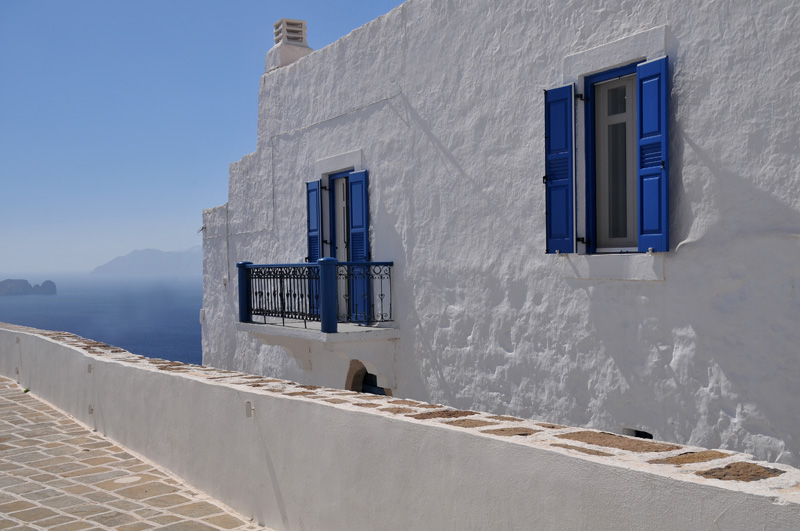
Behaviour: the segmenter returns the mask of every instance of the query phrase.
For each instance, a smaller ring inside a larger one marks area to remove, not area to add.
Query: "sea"
[[[196,364],[200,364],[202,359],[200,313],[202,305],[202,278],[191,279],[124,277],[96,275],[52,275],[27,279],[33,285],[50,279],[56,284],[57,295],[40,295],[0,296],[0,322],[4,322],[49,330],[69,332],[85,338],[103,342],[144,356]],[[24,275],[7,278],[26,278]]]

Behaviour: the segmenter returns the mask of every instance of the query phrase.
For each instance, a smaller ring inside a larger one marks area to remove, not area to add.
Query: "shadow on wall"
[[[653,432],[660,439],[755,452],[758,458],[797,465],[800,422],[799,397],[800,361],[796,353],[800,337],[796,324],[800,321],[800,275],[794,273],[800,260],[800,213],[759,188],[747,177],[726,169],[722,161],[714,160],[693,140],[682,134],[680,139],[688,149],[689,166],[682,161],[675,166],[708,175],[704,190],[692,194],[714,204],[713,208],[694,206],[716,214],[705,218],[688,212],[692,205],[678,204],[676,210],[702,226],[684,227],[682,237],[696,236],[677,245],[665,264],[666,282],[593,282],[590,290],[584,281],[570,281],[574,289],[586,289],[589,303],[588,322],[594,355],[613,360],[613,370],[595,377],[593,420],[610,430],[621,419]]]

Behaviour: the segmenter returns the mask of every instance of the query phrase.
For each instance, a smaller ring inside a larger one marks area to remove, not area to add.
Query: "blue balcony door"
[[[368,224],[367,171],[352,172],[347,171],[329,175],[329,245],[325,246],[328,254],[341,262],[367,262],[369,258],[368,233]],[[370,313],[370,295],[367,265],[362,266],[352,265],[348,267],[349,279],[342,278],[338,280],[339,305],[340,313],[346,313],[349,321],[357,323],[365,323],[369,321]]]

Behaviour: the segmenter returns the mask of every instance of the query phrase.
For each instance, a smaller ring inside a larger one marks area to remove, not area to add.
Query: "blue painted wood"
[[[307,231],[308,253],[306,257],[307,262],[316,262],[321,258],[322,252],[322,221],[321,198],[321,181],[307,182]],[[310,280],[308,288],[309,300],[309,313],[313,315],[317,314],[319,310],[319,299],[320,295],[316,283]]]
[[[252,321],[250,311],[250,284],[247,277],[247,269],[253,262],[237,262],[238,280],[238,288],[239,322],[248,323]]]
[[[338,302],[337,281],[337,271],[338,261],[334,258],[326,257],[318,260],[320,280],[319,307],[321,326],[322,333],[338,333],[338,317],[337,306]]]
[[[669,159],[669,109],[668,57],[665,57],[637,65],[637,129],[638,217],[638,250],[646,253],[649,249],[660,252],[669,252]]]
[[[307,231],[308,253],[306,259],[307,262],[316,262],[321,256],[321,181],[307,182]]]
[[[349,210],[349,241],[350,245],[349,262],[364,263],[369,259],[369,227],[368,176],[366,171],[357,171],[350,174],[348,178]],[[370,313],[369,266],[365,264],[349,266],[349,271],[351,276],[349,298],[351,321],[358,323],[367,323],[370,318]]]
[[[574,99],[574,85],[569,85],[546,91],[545,96],[545,142],[546,204],[546,253],[553,253],[557,251],[564,253],[574,253],[574,229],[573,215],[574,193],[573,177],[574,167],[573,115]]]

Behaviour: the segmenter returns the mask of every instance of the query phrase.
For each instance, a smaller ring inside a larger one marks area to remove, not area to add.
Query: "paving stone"
[[[0,505],[0,513],[9,514],[14,512],[32,508],[35,507],[35,504],[25,501],[17,501],[1,504]]]
[[[7,487],[11,487],[25,482],[25,480],[17,477],[6,476],[4,477],[0,477],[0,489],[6,490]]]
[[[157,497],[146,500],[146,503],[156,507],[169,507],[186,503],[190,501],[189,499],[185,497],[178,494],[167,494],[169,495],[161,496]]]
[[[156,517],[150,519],[151,521],[161,525],[172,524],[170,523],[179,522],[183,523],[186,521],[174,515],[164,515]]]
[[[206,502],[196,502],[191,504],[174,507],[170,509],[171,512],[194,518],[198,518],[222,512],[222,511],[219,507]]]
[[[60,478],[55,480],[46,482],[48,486],[55,488],[63,489],[76,485],[71,481]]]
[[[7,457],[7,459],[13,462],[20,463],[26,463],[46,459],[49,457],[47,455],[37,451],[32,452],[27,452]]]
[[[153,482],[131,487],[117,491],[118,494],[133,499],[144,499],[173,492],[179,490],[174,487],[160,482]]]
[[[88,522],[82,521],[75,521],[52,528],[50,531],[78,531],[92,527],[94,526]]]
[[[42,452],[52,456],[73,455],[80,452],[75,447],[67,445],[63,445],[45,450]]]
[[[38,445],[41,444],[41,441],[34,439],[24,439],[13,443],[17,446],[25,448]]]
[[[89,493],[85,495],[85,498],[98,503],[105,503],[118,499],[108,494],[105,492],[97,491],[95,492]]]
[[[43,488],[41,484],[30,482],[26,482],[24,483],[5,488],[4,491],[15,494],[22,494],[32,492],[39,490]]]
[[[113,446],[113,444],[107,441],[97,441],[89,444],[81,444],[80,446],[84,448],[91,449],[95,449],[100,448],[109,447]]]
[[[101,465],[112,462],[119,461],[117,459],[112,457],[106,456],[102,456],[98,457],[95,457],[81,460],[82,462],[88,465],[92,466]]]
[[[88,520],[94,521],[101,525],[109,527],[114,527],[130,523],[136,520],[134,517],[129,514],[121,512],[111,512],[91,517]]]
[[[110,471],[98,474],[93,474],[81,476],[74,478],[76,481],[87,484],[93,484],[104,481],[106,480],[128,475],[127,471],[112,469]]]
[[[196,531],[213,530],[214,528],[208,525],[203,524],[198,522],[188,521],[182,521],[161,527],[162,531]]]
[[[31,466],[39,468],[50,466],[59,465],[59,464],[71,462],[69,458],[63,456],[59,456],[51,457],[45,454],[45,459],[40,460],[29,463],[28,466]]]
[[[53,475],[47,474],[38,474],[30,477],[30,480],[42,483],[47,483],[47,482],[59,479],[58,477]]]
[[[160,511],[154,509],[148,508],[138,510],[134,511],[137,515],[144,519],[148,519],[161,514],[165,514]]]
[[[244,525],[244,522],[232,516],[225,514],[204,519],[204,521],[221,528],[226,529],[232,529],[239,526]]]
[[[79,494],[77,495],[83,494],[87,492],[91,492],[95,490],[90,487],[83,485],[74,485],[76,486],[68,487],[64,488],[63,490],[72,494]]]
[[[151,474],[140,474],[138,475],[127,475],[112,479],[96,483],[95,486],[102,489],[111,491],[118,490],[123,488],[150,482],[159,478]]]
[[[54,474],[62,474],[66,473],[80,469],[86,468],[85,465],[79,463],[73,462],[67,462],[62,464],[54,466],[50,466],[42,468],[43,471]]]
[[[109,472],[111,469],[107,467],[89,467],[60,474],[64,477],[70,478],[75,477],[92,474],[96,474],[104,472]]]
[[[71,514],[77,517],[82,518],[88,517],[97,514],[102,513],[109,512],[108,508],[99,505],[93,504],[84,504],[64,509],[62,510],[67,513]]]
[[[34,522],[57,515],[54,511],[43,507],[35,507],[22,511],[14,512],[12,517],[25,522]]]
[[[85,503],[84,499],[74,496],[62,495],[62,496],[42,501],[42,505],[54,508],[64,508],[73,506]]]
[[[0,529],[5,529],[10,528],[16,525],[16,522],[9,520],[4,519],[0,519]]]
[[[43,500],[57,496],[61,494],[61,492],[57,490],[53,489],[43,489],[25,494],[22,496],[30,500]]]
[[[61,515],[59,515],[54,517],[44,520],[36,522],[37,527],[44,528],[54,527],[60,525],[73,521],[76,519]]]
[[[130,512],[141,508],[142,506],[136,503],[125,500],[115,500],[117,501],[112,501],[106,504],[114,508]]]
[[[152,525],[142,522],[138,522],[130,524],[121,526],[117,528],[117,531],[142,531],[148,529],[152,529],[153,527]]]

